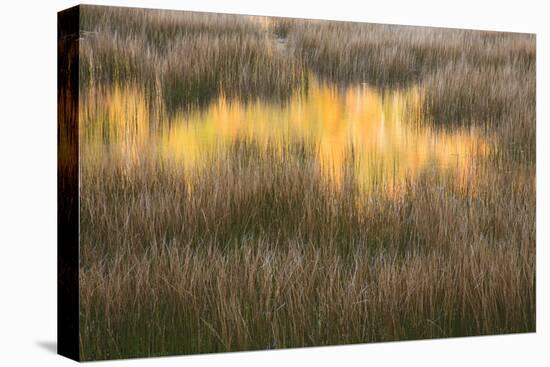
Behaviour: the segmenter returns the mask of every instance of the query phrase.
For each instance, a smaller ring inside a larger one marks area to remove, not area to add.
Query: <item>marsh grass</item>
[[[405,185],[399,199],[389,198],[381,191],[373,192],[363,210],[358,210],[352,182],[348,189],[339,191],[323,182],[311,159],[280,158],[263,154],[261,159],[251,159],[246,147],[239,146],[228,157],[209,165],[210,169],[187,185],[184,171],[152,161],[125,172],[110,161],[104,171],[84,171],[82,183],[81,308],[83,359],[274,348],[534,331],[535,320],[534,263],[534,213],[535,197],[533,173],[501,168],[497,175],[495,167],[482,167],[476,192],[464,192],[453,179],[427,175]],[[238,158],[241,153],[247,155],[247,165]]]
[[[226,96],[244,99],[250,96],[261,96],[275,98],[285,98],[307,78],[301,63],[294,61],[288,54],[280,52],[270,42],[271,34],[263,30],[257,22],[241,17],[226,15],[207,15],[195,13],[180,13],[139,9],[122,9],[106,10],[100,7],[87,7],[82,27],[91,31],[84,32],[81,69],[81,85],[137,82],[148,87],[152,94],[160,95],[168,111],[172,112],[194,105],[203,105],[223,92]]]
[[[260,147],[246,140],[235,140],[225,152],[209,158],[203,170],[190,172],[151,149],[141,153],[131,165],[115,156],[91,156],[83,145],[80,200],[80,284],[81,358],[85,360],[260,349],[535,331],[535,49],[532,35],[285,19],[264,20],[250,17],[85,6],[82,19],[80,77],[83,92],[136,83],[146,92],[148,107],[169,115],[201,106],[221,95],[241,100],[255,97],[284,102],[298,87],[307,90],[308,73],[336,84],[367,83],[390,89],[417,84],[424,92],[421,107],[409,113],[429,115],[429,122],[444,130],[471,124],[482,128],[493,145],[490,158],[474,164],[476,183],[463,185],[456,176],[425,170],[420,176],[392,188],[373,175],[369,191],[362,191],[353,176],[353,153],[346,157],[342,185],[327,183],[314,159],[318,148],[313,142],[289,141],[282,151],[276,144]]]

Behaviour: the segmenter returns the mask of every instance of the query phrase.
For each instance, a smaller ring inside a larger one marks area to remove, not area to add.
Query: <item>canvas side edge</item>
[[[80,6],[75,6],[58,13],[57,77],[58,117],[57,135],[58,145],[58,168],[57,199],[58,205],[57,280],[57,350],[58,354],[77,361],[80,361],[79,334],[79,146],[78,115],[79,107],[78,103],[79,83],[79,38]]]

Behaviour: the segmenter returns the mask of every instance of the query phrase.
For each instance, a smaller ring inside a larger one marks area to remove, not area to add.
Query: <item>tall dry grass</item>
[[[82,90],[100,90],[116,84],[136,83],[147,92],[151,109],[158,108],[160,117],[206,103],[221,94],[240,99],[261,97],[283,102],[295,88],[307,89],[307,73],[340,84],[365,82],[387,88],[419,83],[424,92],[422,110],[430,122],[444,129],[460,124],[474,124],[485,127],[487,138],[495,143],[491,158],[472,165],[477,184],[464,187],[451,175],[440,175],[428,170],[419,178],[399,187],[398,194],[389,196],[382,188],[365,193],[355,183],[352,170],[346,171],[339,189],[324,180],[313,155],[317,148],[312,142],[289,142],[282,152],[277,147],[262,149],[246,141],[236,141],[226,153],[213,157],[205,170],[192,174],[149,151],[133,166],[113,157],[81,155],[80,228],[80,286],[81,356],[83,360],[352,343],[535,331],[535,38],[530,35],[284,19],[260,20],[246,17],[85,6],[82,18],[80,73]]]
[[[452,177],[426,175],[420,180],[406,184],[398,198],[386,196],[383,191],[374,191],[359,211],[352,181],[342,192],[324,183],[312,158],[277,157],[268,153],[256,158],[242,147],[236,147],[229,157],[212,162],[209,169],[189,182],[184,172],[153,158],[129,171],[111,160],[98,163],[102,168],[83,169],[81,205],[81,342],[83,359],[112,358],[289,347],[534,331],[535,323],[535,191],[532,167],[518,173],[515,167],[480,166],[477,187],[465,192]]]
[[[295,62],[289,54],[281,52],[270,42],[270,34],[264,31],[260,24],[251,19],[238,16],[119,8],[85,7],[81,26],[84,31],[81,61],[81,82],[82,86],[135,82],[145,86],[152,96],[160,98],[169,112],[187,108],[191,105],[203,105],[223,92],[226,96],[243,99],[253,95],[281,99],[288,95],[307,78],[301,63]]]

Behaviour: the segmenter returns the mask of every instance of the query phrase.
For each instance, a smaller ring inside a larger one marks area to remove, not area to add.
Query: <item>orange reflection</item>
[[[204,109],[176,116],[160,124],[158,131],[151,128],[151,113],[144,96],[137,88],[117,87],[100,97],[92,93],[84,99],[81,115],[85,122],[85,140],[89,154],[106,154],[100,151],[92,152],[93,147],[103,149],[107,135],[111,154],[119,154],[129,161],[137,160],[152,149],[160,153],[161,157],[179,162],[188,171],[199,171],[215,157],[224,155],[237,139],[252,143],[262,151],[274,145],[282,151],[290,142],[303,141],[312,147],[323,178],[337,189],[341,188],[346,175],[351,175],[356,185],[366,192],[380,186],[390,195],[396,194],[405,181],[431,169],[456,175],[458,182],[466,184],[471,177],[471,164],[474,157],[488,154],[488,145],[480,134],[473,130],[440,131],[421,121],[421,116],[405,119],[407,106],[418,106],[421,102],[420,92],[417,88],[382,93],[365,85],[360,85],[343,90],[334,86],[313,81],[307,94],[297,93],[284,106],[260,101],[245,104],[238,101],[228,101],[223,95]]]
[[[155,139],[151,135],[149,123],[150,119],[150,112],[145,101],[145,95],[138,88],[131,86],[116,86],[105,93],[91,89],[86,93],[81,93],[80,107],[79,111],[80,117],[82,140],[85,144],[81,147],[90,159],[98,159],[102,156],[110,154],[110,150],[114,149],[117,155],[122,155],[127,163],[138,162],[145,146]]]

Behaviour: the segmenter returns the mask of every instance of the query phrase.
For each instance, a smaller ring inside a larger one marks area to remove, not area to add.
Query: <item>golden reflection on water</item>
[[[273,146],[282,151],[292,142],[302,142],[311,148],[323,179],[337,189],[341,187],[345,173],[350,170],[358,187],[372,188],[374,184],[385,189],[389,194],[408,179],[413,179],[425,171],[454,174],[458,182],[466,183],[471,179],[473,159],[488,154],[488,145],[479,132],[469,129],[441,130],[423,122],[418,108],[421,101],[420,91],[416,88],[382,93],[365,85],[360,85],[343,90],[334,86],[313,81],[309,87],[307,94],[297,93],[285,104],[270,103],[259,100],[245,103],[220,97],[202,109],[173,116],[157,122],[159,114],[149,109],[144,93],[138,88],[117,86],[104,93],[89,92],[81,102],[81,121],[84,125],[84,154],[92,159],[105,159],[107,155],[115,155],[131,165],[151,156],[152,150],[163,159],[174,161],[189,171],[199,171],[212,162],[212,158],[227,156],[229,149],[237,140],[249,143],[263,151]]]

